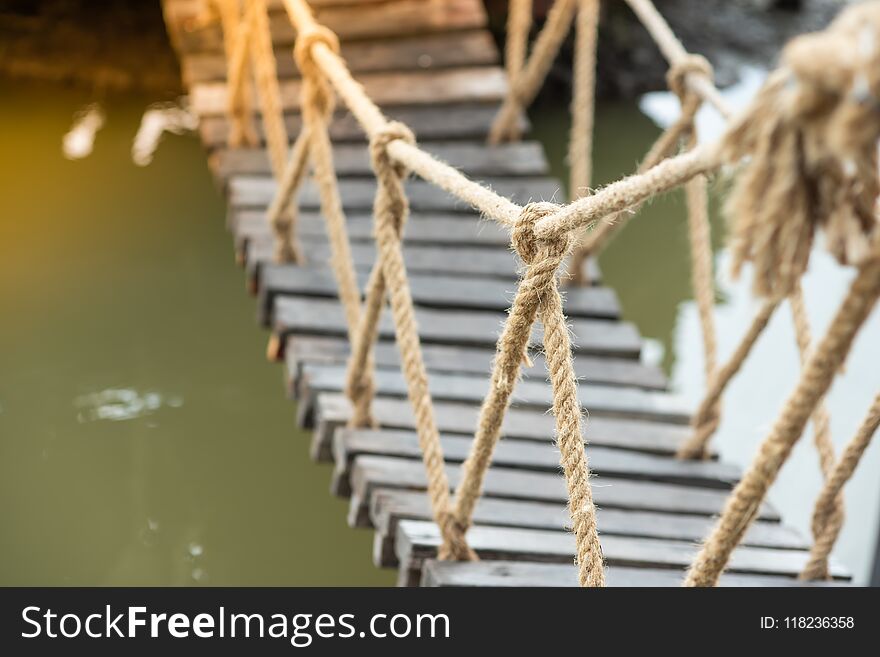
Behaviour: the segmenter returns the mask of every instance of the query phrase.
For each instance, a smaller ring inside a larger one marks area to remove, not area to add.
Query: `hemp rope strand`
[[[531,104],[541,87],[562,43],[569,32],[578,0],[556,0],[548,12],[544,26],[536,39],[530,56],[522,69],[513,81],[491,126],[488,139],[490,144],[496,144],[506,140],[517,140],[520,136],[519,125],[520,117],[525,108]]]
[[[227,60],[227,75],[228,85],[227,112],[229,119],[229,133],[227,141],[230,148],[259,145],[259,139],[254,122],[252,102],[253,95],[252,82],[247,73],[250,66],[250,35],[252,28],[251,12],[246,11],[242,17],[239,0],[224,0],[220,6],[220,14]]]
[[[801,573],[801,579],[827,579],[829,575],[828,570],[828,558],[839,530],[843,524],[845,513],[842,494],[834,502],[832,513],[822,516],[817,523],[815,515],[811,530],[814,538],[810,561]],[[830,433],[830,417],[825,403],[822,399],[815,407],[811,419],[813,426],[814,442],[818,455],[824,482],[827,482],[834,468],[836,459]],[[789,302],[802,366],[811,350],[812,337],[801,285],[797,283],[789,297]]]
[[[816,501],[812,519],[813,527],[820,526],[825,531],[817,538],[812,547],[807,565],[801,575],[801,579],[815,579],[819,577],[827,577],[827,566],[828,556],[843,524],[843,514],[837,512],[838,502],[842,497],[843,486],[851,477],[877,429],[880,424],[880,393],[874,399],[867,414],[855,435],[842,451],[840,458],[826,477],[824,485]]]
[[[302,108],[304,128],[309,133],[309,151],[331,248],[331,264],[337,283],[339,296],[344,310],[349,339],[353,342],[361,311],[361,296],[354,269],[347,229],[347,223],[339,193],[328,126],[333,110],[332,91],[311,56],[314,43],[320,43],[328,49],[339,47],[334,34],[325,29],[317,27],[309,31],[299,33],[294,51],[303,77],[303,104]]]
[[[533,4],[532,0],[509,0],[508,15],[505,39],[505,64],[509,82],[513,84],[520,73],[526,60],[528,45],[528,39],[532,24],[532,18]]]
[[[600,0],[579,0],[575,22],[575,46],[573,68],[573,92],[570,111],[572,121],[570,130],[568,159],[570,167],[569,198],[573,199],[589,193],[592,177],[593,159],[592,155],[595,114],[595,82]],[[574,251],[569,268],[569,280],[575,285],[588,285],[585,266],[588,253],[581,248]]]

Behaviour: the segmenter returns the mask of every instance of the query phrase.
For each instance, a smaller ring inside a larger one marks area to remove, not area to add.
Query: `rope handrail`
[[[721,393],[782,298],[790,296],[804,362],[800,379],[754,462],[734,490],[716,526],[692,564],[685,584],[713,585],[756,512],[770,484],[811,416],[819,429],[828,425],[819,405],[858,332],[880,296],[880,236],[872,206],[878,197],[876,144],[880,128],[863,98],[880,94],[875,51],[851,54],[866,28],[875,40],[880,34],[880,2],[848,9],[824,32],[792,42],[784,51],[783,63],[745,111],[733,119],[719,141],[696,146],[693,117],[700,100],[711,103],[726,117],[730,116],[702,59],[688,54],[649,0],[627,0],[670,63],[670,83],[688,109],[685,120],[662,136],[652,165],[563,206],[539,202],[520,207],[419,148],[408,127],[389,121],[356,80],[339,54],[337,37],[316,22],[305,0],[282,0],[297,33],[295,56],[304,76],[303,129],[288,157],[269,142],[270,159],[279,187],[272,211],[288,206],[308,160],[313,163],[331,240],[334,266],[353,348],[347,387],[357,426],[371,425],[373,350],[380,312],[388,297],[428,479],[432,509],[442,534],[441,558],[474,559],[465,537],[507,406],[527,352],[532,323],[540,318],[553,393],[553,408],[582,585],[605,584],[568,331],[558,289],[560,265],[572,250],[575,232],[597,222],[607,223],[656,195],[687,183],[696,278],[711,276],[704,174],[746,160],[731,207],[740,240],[736,263],[751,259],[761,264],[756,291],[767,299],[731,360],[719,369],[715,364],[714,333],[706,323],[704,341],[711,387],[698,415],[716,416]],[[510,229],[513,246],[526,265],[498,345],[490,389],[482,407],[477,432],[452,503],[402,252],[402,231],[409,211],[402,180],[412,171]],[[378,251],[363,309],[353,270],[328,133],[334,91],[369,137],[373,166],[379,183],[373,208]],[[858,273],[824,338],[809,349],[809,330],[796,282],[807,264],[802,245],[809,244],[816,227],[827,225],[836,240],[831,249],[841,259],[858,260]],[[874,409],[834,468],[827,441],[819,445],[826,484],[815,511],[816,543],[811,563],[820,571],[839,528],[840,514],[828,510],[877,425]],[[796,251],[780,249],[785,240],[767,240],[744,249],[743,240],[756,230],[754,218],[742,216],[761,192],[756,185],[763,175],[771,187],[794,179],[796,193],[816,199],[818,208],[835,211],[830,224],[805,205],[768,204],[761,228],[797,230]],[[523,85],[533,82],[578,12],[596,11],[598,0],[558,0],[551,11],[553,34],[539,35],[540,55],[511,66],[517,71],[510,103],[524,103]],[[260,87],[270,91],[260,97],[264,123],[281,117],[273,103],[266,46],[267,22],[247,14],[239,29],[243,41],[254,26],[265,28],[254,61]],[[782,172],[771,170],[764,126],[769,108],[782,108],[770,123],[785,139]],[[808,53],[817,47],[838,57],[832,71],[817,70]],[[701,320],[711,319],[711,286],[699,288]],[[687,134],[689,151],[666,157],[668,148]],[[230,55],[230,66],[240,66],[249,51],[237,46]],[[230,100],[240,93],[246,75],[230,82]],[[579,13],[578,24],[592,28],[597,14]],[[843,185],[820,185],[822,175],[837,176]],[[247,9],[265,11],[265,0],[248,0]],[[805,138],[813,150],[792,151]],[[279,83],[271,55],[275,91]]]

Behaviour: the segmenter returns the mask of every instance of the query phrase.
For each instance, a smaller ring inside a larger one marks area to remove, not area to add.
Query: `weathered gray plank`
[[[404,244],[404,256],[408,271],[414,273],[438,273],[469,278],[484,277],[513,281],[518,280],[518,264],[511,252],[506,249],[463,246],[457,246],[453,249],[415,244]],[[249,241],[244,255],[237,254],[237,259],[245,264],[248,277],[254,281],[253,289],[256,289],[263,264],[272,262],[274,248],[273,243],[268,237],[257,242]],[[372,270],[376,256],[374,246],[369,243],[352,241],[351,248],[353,262],[356,269],[367,271]],[[308,248],[307,262],[330,265],[330,248],[326,239],[307,236],[302,240]],[[590,279],[593,284],[601,284],[601,274],[593,259],[586,262],[587,271],[596,276]]]
[[[423,71],[409,71],[364,73],[357,76],[367,95],[379,106],[392,105],[411,105],[445,103],[451,104],[472,102],[496,104],[502,100],[507,92],[508,85],[503,71],[495,66],[473,66]],[[190,107],[197,116],[224,115],[228,110],[228,88],[225,81],[197,83],[189,88]],[[286,79],[279,82],[280,100],[285,111],[301,108],[302,86],[300,79]],[[255,88],[253,106],[258,106]]]
[[[527,141],[490,146],[481,142],[441,141],[421,141],[419,146],[439,159],[461,170],[471,176],[493,175],[498,176],[540,176],[547,172],[548,166],[540,143]],[[216,176],[224,179],[236,175],[267,175],[271,173],[268,156],[264,149],[251,148],[219,149],[210,155],[209,163]],[[361,143],[335,144],[333,151],[334,167],[338,176],[374,176],[368,149]]]
[[[689,420],[688,409],[682,399],[665,392],[647,391],[642,389],[592,384],[581,384],[578,389],[579,401],[591,416],[652,420],[665,423],[686,424]],[[318,396],[325,393],[343,392],[347,372],[344,365],[306,365],[302,372],[298,393],[298,413],[301,426],[313,426],[313,413]],[[485,397],[489,387],[489,377],[485,375],[470,375],[435,372],[430,376],[429,385],[433,400],[469,403],[479,407]],[[552,389],[548,382],[531,379],[520,381],[513,393],[511,408],[532,408],[545,412],[552,407]],[[405,398],[407,394],[407,385],[401,373],[397,369],[376,368],[374,379],[376,395]],[[322,455],[326,453],[326,446],[314,445],[313,454]]]
[[[706,489],[663,483],[628,480],[598,476],[591,480],[595,502],[601,508],[661,512],[700,516],[712,516],[720,512],[727,498],[726,491]],[[352,526],[369,526],[370,499],[374,491],[381,488],[413,490],[426,490],[426,482],[423,464],[414,460],[386,457],[362,456],[355,459],[351,471],[352,489],[349,522]],[[561,475],[525,471],[492,466],[486,474],[483,494],[488,497],[549,502],[564,505],[568,500],[566,483]],[[447,464],[446,471],[452,488],[459,483],[461,471],[459,465]],[[761,519],[779,521],[779,514],[765,503],[759,512]]]
[[[497,52],[491,35],[486,30],[470,30],[451,33],[424,34],[419,36],[395,35],[367,40],[342,42],[341,55],[353,73],[433,69],[460,66],[488,65],[497,63]],[[181,60],[182,76],[187,86],[202,82],[224,80],[227,74],[227,64],[225,54],[219,51],[204,51],[184,54]],[[277,74],[280,79],[300,76],[290,47],[280,47],[275,50]]]
[[[595,416],[586,421],[585,436],[589,444],[606,446],[658,454],[672,455],[691,432],[686,426],[638,420]],[[552,439],[555,431],[555,420],[551,415],[534,409],[510,408],[506,414],[502,426],[502,434],[507,437],[525,440],[535,440],[545,443]],[[329,445],[333,434],[338,428],[346,425],[351,415],[349,400],[342,394],[321,394],[316,405],[316,435],[321,434],[320,443]],[[473,436],[478,420],[479,406],[439,401],[434,401],[435,419],[440,432]],[[375,398],[372,409],[374,417],[381,427],[413,430],[415,426],[409,401],[379,396]],[[330,454],[320,456],[326,460]]]
[[[591,471],[600,475],[619,478],[680,484],[703,488],[729,490],[738,479],[739,469],[735,466],[714,461],[690,461],[611,448],[590,444],[587,448]],[[418,460],[423,457],[416,433],[411,431],[352,429],[338,429],[332,442],[335,465],[331,488],[334,494],[347,497],[351,492],[349,480],[351,465],[357,457],[364,455],[385,456]],[[531,471],[556,473],[560,471],[560,454],[551,442],[543,443],[509,439],[500,441],[494,452],[492,462],[495,466]],[[462,463],[470,453],[473,438],[453,435],[441,435],[444,457],[447,463]]]
[[[699,542],[709,533],[715,523],[714,518],[654,512],[608,509],[597,510],[597,521],[601,536],[608,534]],[[433,517],[426,492],[386,489],[374,490],[370,500],[369,517],[375,530],[373,560],[378,567],[395,567],[399,564],[393,547],[398,523],[403,520],[418,520],[431,521]],[[488,498],[478,500],[473,519],[475,525],[518,527],[558,531],[570,526],[571,522],[567,508],[556,503]],[[776,522],[756,521],[750,527],[743,539],[743,545],[773,548],[806,549],[808,545],[798,533],[789,527]]]
[[[426,560],[422,567],[421,586],[437,587],[579,587],[577,568],[570,564],[557,564],[533,562],[491,561],[461,562]],[[611,587],[678,587],[683,582],[684,573],[680,571],[616,566],[606,568],[606,584]],[[824,582],[804,582],[790,577],[761,575],[723,574],[718,582],[721,587],[823,587],[844,585],[842,581]]]
[[[625,385],[663,391],[668,386],[665,376],[658,368],[627,359],[581,356],[573,360],[576,377],[589,382],[611,385]],[[289,389],[293,394],[297,389],[303,366],[307,364],[346,364],[350,353],[348,342],[341,338],[333,338],[309,336],[291,336],[287,342],[285,352],[285,364],[287,368]],[[493,349],[426,344],[422,346],[422,354],[428,371],[472,374],[488,376],[495,353]],[[395,344],[380,342],[374,346],[374,359],[377,366],[389,368],[400,368],[399,353]],[[547,375],[543,354],[537,352],[531,356],[533,363],[532,367],[522,369],[523,377],[546,381]]]
[[[416,244],[441,248],[445,246],[464,246],[474,248],[491,248],[508,250],[510,241],[509,233],[499,225],[483,221],[475,214],[439,212],[421,212],[412,216],[404,234],[404,244]],[[229,223],[238,243],[254,240],[273,240],[265,212],[261,210],[240,210],[230,213]],[[298,218],[296,231],[299,238],[311,242],[326,242],[326,227],[322,216],[318,210],[305,210]],[[373,219],[371,215],[360,211],[349,213],[346,223],[350,242],[373,242]],[[516,261],[512,258],[507,260],[507,269],[517,271]]]
[[[412,128],[420,140],[443,139],[474,139],[485,138],[497,111],[497,106],[478,103],[457,103],[453,105],[419,106],[384,106],[383,110],[389,118],[403,122]],[[334,116],[329,127],[330,136],[334,143],[351,142],[365,143],[364,132],[351,114],[340,111]],[[229,126],[225,116],[211,116],[200,119],[199,131],[203,142],[210,150],[227,144]],[[300,114],[293,112],[284,115],[288,135],[297,135],[302,127]],[[520,124],[523,134],[529,130],[525,117],[520,117]],[[263,137],[262,125],[257,121],[257,132]]]
[[[559,196],[559,182],[549,177],[493,177],[480,181],[497,193],[520,203],[535,201],[550,201]],[[276,182],[269,176],[234,176],[229,179],[229,204],[236,208],[267,208],[272,201],[277,188]],[[412,179],[406,182],[406,192],[413,211],[473,211],[469,206],[433,184],[419,179]],[[376,190],[375,179],[358,179],[346,178],[339,180],[339,195],[346,210],[371,210]],[[320,202],[317,187],[311,179],[303,182],[298,198],[300,208],[320,209]]]
[[[571,533],[512,528],[484,527],[472,527],[468,534],[468,543],[483,560],[512,560],[571,563],[575,555],[574,537]],[[606,564],[613,566],[664,568],[682,570],[689,566],[698,548],[692,543],[661,539],[633,538],[607,535],[602,537],[602,548]],[[726,571],[733,573],[788,576],[795,579],[807,563],[809,552],[802,550],[774,549],[739,546],[732,554]],[[424,560],[434,558],[441,541],[439,529],[434,523],[419,521],[401,521],[396,536],[396,550],[402,566],[419,571]],[[850,574],[837,563],[832,563],[829,568],[833,578],[846,579]]]
[[[458,311],[430,309],[416,306],[416,316],[422,342],[429,343],[491,347],[495,345],[505,314],[496,312]],[[275,301],[273,332],[282,340],[291,334],[345,336],[347,332],[341,307],[335,300],[282,297]],[[638,334],[632,324],[616,321],[585,319],[576,319],[570,322],[574,336],[573,350],[575,354],[602,355],[637,358],[642,348]],[[390,340],[394,338],[391,316],[385,315],[380,323],[379,334],[381,339]],[[540,343],[541,329],[537,326],[533,332],[533,344]]]
[[[409,273],[408,279],[413,300],[417,304],[426,308],[492,310],[504,311],[511,307],[512,295],[510,283],[498,280]],[[259,284],[259,312],[262,322],[268,326],[271,322],[275,300],[283,297],[296,296],[337,299],[337,282],[329,268],[277,266],[270,265],[263,268]],[[570,288],[565,297],[565,311],[567,316],[577,318],[617,319],[621,315],[616,295],[610,288],[590,286]],[[366,271],[357,272],[360,289],[365,290],[369,276]]]

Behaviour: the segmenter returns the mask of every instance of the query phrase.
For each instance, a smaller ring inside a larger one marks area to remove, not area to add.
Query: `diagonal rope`
[[[813,553],[809,562],[801,574],[803,579],[828,579],[828,556],[844,519],[844,501],[842,495],[835,499],[831,512],[814,519],[811,529],[814,538]],[[823,479],[827,483],[835,467],[835,457],[833,444],[830,433],[830,418],[824,399],[816,405],[811,418],[813,427],[814,443],[818,453]],[[808,356],[813,342],[801,285],[797,284],[788,298],[791,311],[802,366]]]

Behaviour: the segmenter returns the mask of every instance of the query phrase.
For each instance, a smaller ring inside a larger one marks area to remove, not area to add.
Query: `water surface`
[[[393,584],[394,574],[371,565],[371,532],[350,530],[345,523],[346,503],[328,494],[330,468],[313,464],[307,457],[308,436],[294,429],[294,407],[283,395],[280,367],[265,363],[265,334],[255,323],[253,301],[245,292],[242,272],[233,263],[231,241],[223,225],[224,207],[211,179],[197,138],[168,137],[149,168],[131,165],[130,147],[143,111],[155,98],[128,95],[103,98],[108,123],[97,135],[93,155],[74,162],[61,157],[61,142],[76,110],[93,99],[88,93],[37,84],[2,83],[0,113],[0,168],[2,215],[0,222],[0,364],[0,519],[0,584],[109,584],[342,585]]]

